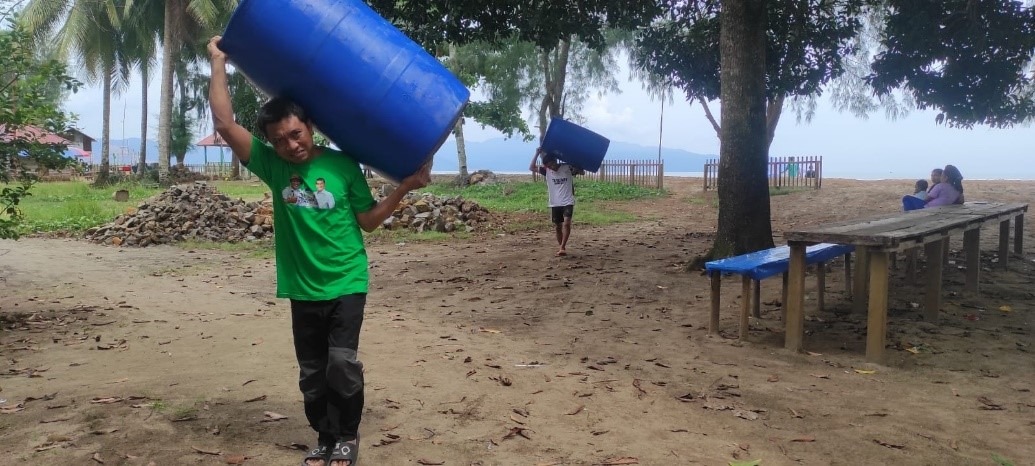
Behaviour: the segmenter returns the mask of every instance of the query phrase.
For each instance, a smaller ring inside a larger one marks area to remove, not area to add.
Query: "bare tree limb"
[[[709,122],[710,122],[715,132],[717,137],[721,139],[721,128],[719,124],[716,120],[709,107],[706,100],[702,98],[697,98],[701,105]]]

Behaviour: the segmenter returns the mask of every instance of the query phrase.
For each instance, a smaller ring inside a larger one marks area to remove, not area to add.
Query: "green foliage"
[[[844,69],[843,60],[854,53],[854,38],[862,27],[858,15],[862,0],[818,0],[798,1],[783,0],[767,2],[766,61],[767,100],[774,101],[780,97],[803,97],[818,94],[825,83],[841,75]],[[688,99],[714,100],[720,97],[720,91],[719,0],[697,0],[675,3],[667,15],[644,30],[638,38],[634,56],[636,66],[684,92]]]
[[[1031,119],[1035,113],[1035,73],[1030,69],[1035,51],[1035,8],[1020,1],[993,1],[947,0],[932,2],[920,2],[909,0],[886,0],[882,2],[888,11],[882,44],[885,50],[876,57],[868,80],[879,95],[886,95],[901,87],[911,94],[920,109],[932,108],[939,111],[938,120],[951,126],[970,127],[976,124],[986,124],[993,127],[1006,127]]]
[[[36,141],[41,130],[59,134],[67,131],[69,119],[53,100],[53,89],[56,82],[67,91],[77,91],[79,83],[70,77],[62,63],[52,60],[40,61],[30,35],[13,19],[9,30],[0,33],[0,55],[3,59],[3,65],[0,69],[0,101],[5,103],[0,109],[0,206],[0,239],[17,238],[23,219],[23,212],[20,205],[36,180],[25,168],[25,161],[31,161],[41,167],[57,169],[71,162],[63,156],[65,146],[42,144]]]

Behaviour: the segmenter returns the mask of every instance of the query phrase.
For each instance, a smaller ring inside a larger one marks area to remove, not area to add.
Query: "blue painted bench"
[[[783,294],[781,305],[786,311],[787,293],[787,282],[790,254],[788,245],[723,259],[707,262],[704,267],[711,280],[711,317],[709,331],[717,334],[719,325],[721,278],[723,274],[742,275],[742,302],[740,320],[740,339],[746,338],[748,332],[749,310],[756,318],[760,316],[760,281],[778,274],[783,275]],[[825,269],[822,264],[841,256],[845,256],[845,281],[846,293],[851,294],[851,277],[850,256],[854,249],[854,246],[823,243],[806,247],[806,264],[820,264],[817,268],[817,302],[820,310],[824,309]]]

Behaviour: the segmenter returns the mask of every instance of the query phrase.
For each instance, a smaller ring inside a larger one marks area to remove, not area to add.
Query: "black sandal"
[[[355,439],[349,440],[339,440],[333,447],[327,460],[327,465],[330,466],[331,462],[336,461],[348,461],[350,466],[357,466],[358,456],[359,439],[358,435]]]
[[[323,460],[325,465],[325,466],[329,465],[330,447],[326,445],[321,445],[308,452],[306,456],[303,459],[301,463],[302,466],[309,466],[308,461],[315,460]]]

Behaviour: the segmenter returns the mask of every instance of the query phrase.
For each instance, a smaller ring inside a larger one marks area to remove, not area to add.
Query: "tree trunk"
[[[464,118],[461,116],[454,127],[453,132],[456,142],[458,157],[459,174],[457,180],[457,185],[462,186],[467,186],[469,183],[469,176],[467,164],[467,159],[463,128]]]
[[[112,78],[113,71],[107,66],[103,72],[102,107],[102,133],[101,162],[99,170],[95,177],[94,182],[94,186],[105,186],[109,184],[110,180],[110,114],[111,100]]]
[[[546,50],[540,51],[540,65],[544,74],[544,97],[539,109],[539,122],[540,144],[545,137],[550,118],[557,116],[563,117],[562,104],[564,96],[567,68],[570,51],[570,39],[560,40],[553,52]]]
[[[175,17],[178,13],[179,0],[166,0],[165,7],[163,42],[162,77],[161,87],[158,143],[159,147],[159,179],[164,182],[169,172],[172,110],[174,88],[173,75],[179,49],[176,31]]]
[[[241,180],[240,161],[237,157],[232,155],[231,166],[231,174],[230,176],[232,180]]]
[[[141,72],[142,90],[141,118],[139,159],[138,164],[138,177],[142,179],[145,176],[146,168],[147,138],[148,106],[148,87],[149,77],[146,63],[142,63],[140,71]]]
[[[721,60],[721,134],[718,182],[719,213],[717,234],[710,256],[714,258],[726,257],[773,247],[770,204],[767,175],[768,143],[767,131],[765,66],[766,0],[723,0],[721,6],[720,46]]]
[[[766,113],[767,137],[767,152],[775,137],[775,132],[782,114],[782,108],[786,97],[781,95],[771,101],[767,102]]]

